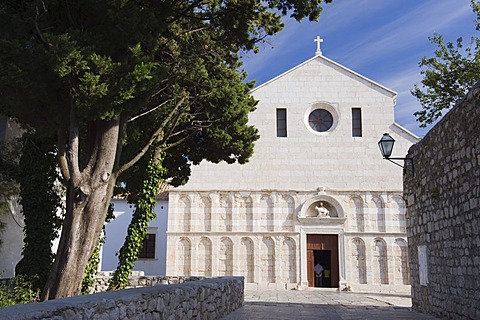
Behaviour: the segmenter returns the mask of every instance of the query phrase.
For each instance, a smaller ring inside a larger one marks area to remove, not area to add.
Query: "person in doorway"
[[[319,263],[317,263],[314,268],[315,274],[315,287],[321,287],[322,285],[322,275],[324,270],[323,266]]]

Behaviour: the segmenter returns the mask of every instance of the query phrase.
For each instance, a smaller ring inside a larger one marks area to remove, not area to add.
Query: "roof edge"
[[[257,87],[253,88],[250,92],[251,93],[255,92],[256,90],[261,88],[292,72],[297,69],[314,60],[317,58],[320,58],[358,77],[384,90],[392,95],[392,97],[397,96],[397,92],[382,85],[344,66],[322,55],[316,55],[311,58],[297,65],[275,77],[262,84]]]
[[[395,122],[392,124],[401,130],[415,138],[415,139],[420,140],[421,140],[421,137],[418,136],[409,130],[399,124]]]
[[[259,89],[269,84],[286,75],[290,73],[308,63],[318,57],[319,56],[315,56],[295,66],[280,74],[269,80],[254,88],[250,90],[250,93],[252,93],[258,89]]]

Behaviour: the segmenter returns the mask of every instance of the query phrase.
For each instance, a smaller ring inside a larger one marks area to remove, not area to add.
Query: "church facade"
[[[249,123],[259,129],[260,138],[256,143],[253,158],[245,165],[215,164],[204,162],[193,168],[190,180],[185,186],[171,190],[169,194],[166,275],[199,276],[243,275],[247,287],[299,288],[312,287],[351,288],[355,290],[408,290],[409,281],[405,217],[405,203],[402,196],[402,169],[382,159],[377,144],[383,133],[388,132],[396,140],[394,156],[405,156],[409,147],[419,139],[394,122],[394,110],[396,93],[323,56],[319,50],[314,57],[252,90],[252,94],[259,102],[255,111],[249,115]],[[314,272],[317,264],[323,266],[321,274]]]

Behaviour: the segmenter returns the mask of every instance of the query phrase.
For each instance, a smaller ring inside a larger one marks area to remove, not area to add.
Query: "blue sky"
[[[427,39],[436,32],[442,34],[447,41],[454,41],[461,36],[469,43],[470,37],[476,33],[474,24],[475,16],[471,9],[469,0],[334,0],[333,4],[326,4],[319,22],[305,22],[299,23],[290,19],[285,19],[286,27],[277,35],[268,39],[268,43],[262,44],[260,54],[247,53],[243,58],[244,63],[243,67],[248,73],[248,80],[256,80],[256,85],[261,84],[314,56],[317,44],[313,41],[317,35],[325,39],[321,46],[323,55],[399,93],[395,110],[396,122],[419,136],[425,135],[429,128],[421,129],[412,114],[421,108],[419,102],[409,93],[415,84],[422,80],[418,64],[424,56],[431,57],[436,47]]]

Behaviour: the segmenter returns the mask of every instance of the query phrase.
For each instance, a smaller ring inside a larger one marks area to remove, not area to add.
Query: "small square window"
[[[362,125],[361,112],[361,108],[352,108],[352,137],[362,137]]]
[[[287,137],[287,118],[286,109],[284,108],[280,108],[276,110],[277,124],[277,137]]]
[[[147,234],[143,241],[143,246],[141,250],[140,251],[138,258],[141,259],[154,259],[155,257],[156,238],[156,234]]]

